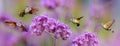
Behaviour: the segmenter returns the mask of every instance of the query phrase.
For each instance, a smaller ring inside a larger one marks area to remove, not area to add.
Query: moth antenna
[[[77,20],[79,20],[83,18],[84,16],[79,17],[81,18],[77,18]]]

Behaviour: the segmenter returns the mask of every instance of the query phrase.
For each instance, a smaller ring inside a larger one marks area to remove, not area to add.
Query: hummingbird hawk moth
[[[82,16],[78,18],[74,18],[73,17],[72,22],[78,26],[80,26],[80,22],[79,24],[80,20],[84,17]]]
[[[105,30],[115,32],[110,29],[113,24],[115,21],[116,20],[112,20],[108,22],[101,26],[105,29]]]
[[[26,7],[23,11],[21,11],[19,15],[20,17],[24,17],[25,14],[33,14],[37,12],[38,10],[38,8],[34,7],[28,7],[30,6]]]
[[[28,32],[27,31],[27,30],[25,26],[23,24],[15,22],[10,20],[7,20],[3,22],[9,26],[19,29],[22,31]]]

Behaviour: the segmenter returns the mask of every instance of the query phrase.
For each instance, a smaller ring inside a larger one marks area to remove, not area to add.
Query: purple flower
[[[45,29],[45,27],[43,26],[47,21],[48,20],[47,16],[43,15],[39,16],[34,17],[33,21],[32,19],[32,24],[30,26],[30,30],[32,30],[32,32],[38,34],[36,35],[41,35],[41,34]]]
[[[11,16],[13,15],[10,15],[5,12],[4,12],[0,14],[0,22],[3,22],[7,20],[12,20],[15,19]]]
[[[60,6],[64,6],[66,2],[66,0],[41,0],[40,5],[46,8],[51,10],[52,8],[52,10]]]
[[[86,33],[83,35],[78,37],[71,42],[73,43],[72,46],[96,46],[98,44],[98,40],[96,36],[93,34],[86,32],[88,33]]]
[[[8,28],[4,28],[3,31],[0,27],[1,31],[0,29],[0,46],[19,46],[20,42],[21,44],[21,45],[26,46],[27,44],[27,43],[26,38],[27,38],[25,34],[23,37],[23,35],[19,33],[13,34],[16,32],[12,32],[13,30]],[[26,43],[21,43],[22,42],[26,42]],[[28,36],[28,35],[27,34],[27,36]]]
[[[49,20],[46,24],[45,26],[48,32],[53,33],[55,37],[56,38],[60,37],[64,40],[65,40],[70,37],[70,33],[71,34],[69,26],[62,23],[51,18],[50,20],[49,18]]]
[[[47,32],[54,35],[55,38],[61,37],[64,41],[65,40],[70,37],[70,33],[71,34],[69,26],[62,23],[52,18],[50,18],[44,15],[42,15],[34,18],[30,27],[30,29],[32,32],[38,34],[36,35],[41,35],[43,31]]]
[[[57,0],[42,0],[41,2],[41,6],[43,6],[47,8],[48,9],[55,9],[58,5],[58,4]]]
[[[57,23],[55,19],[49,18],[46,24],[43,25],[45,26],[47,31],[51,33],[55,33],[55,31],[57,27]]]
[[[58,27],[57,34],[59,32],[62,39],[65,40],[70,37],[71,32],[70,31],[70,27],[69,26],[62,23],[59,23],[57,29]]]

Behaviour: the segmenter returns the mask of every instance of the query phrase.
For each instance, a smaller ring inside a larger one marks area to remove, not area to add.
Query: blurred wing
[[[37,12],[38,10],[38,8],[32,7],[32,11],[31,9],[32,14]]]
[[[15,24],[17,23],[9,20],[4,22],[10,26],[16,27],[17,25]]]
[[[110,28],[115,21],[116,20],[111,20],[113,21],[110,21],[103,25],[105,29],[106,27],[106,29]]]
[[[75,19],[79,20],[83,18],[83,16],[82,16],[78,18]]]

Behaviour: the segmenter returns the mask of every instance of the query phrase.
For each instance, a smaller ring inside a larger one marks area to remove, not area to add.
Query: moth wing
[[[8,20],[6,21],[5,22],[5,23],[11,26],[16,27],[17,25],[15,24],[17,23],[9,20]]]
[[[83,16],[82,16],[78,18],[75,19],[79,20],[83,18]]]
[[[116,20],[111,20],[113,21],[110,21],[106,23],[102,26],[105,26],[103,27],[107,29],[111,27],[115,21]]]

